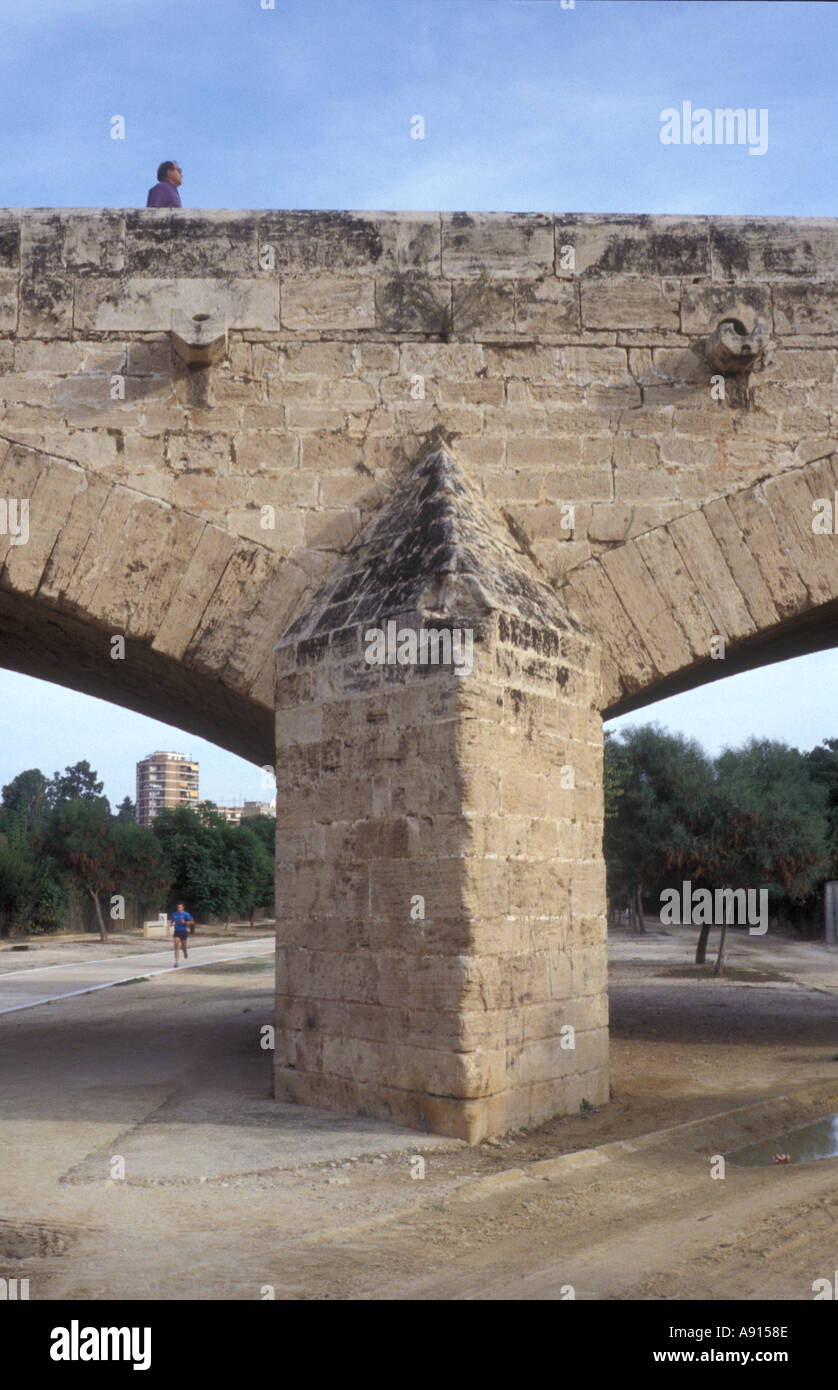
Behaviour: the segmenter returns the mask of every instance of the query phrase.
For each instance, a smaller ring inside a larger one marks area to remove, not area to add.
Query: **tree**
[[[766,890],[770,898],[797,901],[806,896],[827,874],[831,860],[829,812],[829,794],[826,786],[812,779],[807,761],[797,750],[777,741],[751,739],[742,749],[724,751],[716,760],[718,791],[725,823],[720,870],[726,885],[733,887],[756,887]],[[715,973],[721,968],[727,924],[722,924],[722,937]]]
[[[273,846],[269,849],[266,845],[262,834],[252,828],[250,817],[237,827],[225,827],[224,838],[228,859],[235,877],[235,891],[234,910],[249,913],[251,927],[256,909],[274,903],[274,861]]]
[[[828,811],[833,827],[838,819],[838,739],[830,738],[822,740],[821,744],[801,756],[811,779],[826,789],[828,798]]]
[[[689,866],[697,879],[706,872],[704,837],[712,818],[713,767],[698,743],[663,731],[657,725],[624,729],[616,740],[606,740],[606,813],[604,840],[609,896],[631,901],[640,927],[643,931],[643,889],[659,887],[674,867],[683,872]]]
[[[20,855],[9,844],[4,835],[0,837],[0,936],[7,936],[12,925],[19,916],[25,891],[25,867]]]
[[[241,822],[242,826],[256,834],[269,852],[273,861],[275,852],[276,830],[276,816],[261,813],[254,816],[249,816]]]
[[[802,756],[811,780],[825,790],[828,798],[827,811],[830,827],[831,849],[831,862],[827,872],[828,877],[834,877],[838,866],[838,739],[824,739],[821,744]]]
[[[7,815],[16,813],[22,816],[26,831],[30,832],[42,816],[47,812],[49,805],[47,797],[48,781],[40,769],[30,769],[20,773],[2,789],[2,815],[4,823]]]
[[[12,927],[23,928],[26,932],[49,930],[56,928],[67,906],[66,898],[51,859],[44,854],[38,854],[28,845],[0,835],[0,936],[7,936]]]
[[[76,884],[91,897],[95,906],[101,940],[107,942],[107,926],[102,912],[101,895],[112,887],[119,874],[119,839],[115,828],[119,823],[110,815],[107,800],[103,798],[87,799],[60,800],[38,834],[38,842],[41,849],[55,860],[65,881]]]
[[[56,772],[48,784],[47,797],[50,805],[54,807],[63,802],[75,800],[96,801],[102,799],[103,783],[97,779],[97,775],[85,759],[65,768],[64,775]]]
[[[117,819],[124,822],[136,823],[136,808],[134,803],[130,797],[126,795],[117,809]]]
[[[153,832],[131,820],[123,820],[117,817],[112,820],[111,829],[116,852],[115,876],[112,881],[112,891],[118,892],[124,899],[131,899],[143,907],[165,896],[169,887],[169,882],[161,866],[161,848]]]
[[[170,898],[172,902],[184,901],[196,916],[226,915],[234,899],[231,883],[235,883],[229,866],[225,861],[225,847],[222,833],[227,824],[216,811],[199,814],[196,809],[180,807],[162,811],[154,820],[153,831],[161,847],[161,866],[170,884]]]
[[[155,819],[153,831],[161,846],[161,866],[171,883],[171,902],[183,901],[196,916],[212,915],[229,919],[234,912],[249,913],[252,921],[255,910],[273,903],[273,843],[275,822],[273,817],[255,817],[238,826],[229,825],[210,802],[195,808],[166,809]]]
[[[253,917],[255,909],[266,908],[273,914],[275,901],[276,818],[274,815],[261,814],[248,818],[242,825],[259,837],[265,852],[261,869],[261,885],[251,911],[251,927],[253,924]]]
[[[606,815],[604,839],[609,890],[642,900],[643,887],[660,888],[673,873],[700,886],[764,890],[775,900],[799,901],[821,882],[831,863],[830,790],[838,763],[828,745],[815,760],[779,742],[752,740],[739,750],[726,750],[712,763],[696,744],[649,726],[625,731],[618,740],[606,742]],[[701,923],[696,950],[696,964],[703,964],[713,921]],[[725,951],[727,922],[723,922],[715,972],[720,973]],[[819,781],[810,776],[813,763],[818,767]]]

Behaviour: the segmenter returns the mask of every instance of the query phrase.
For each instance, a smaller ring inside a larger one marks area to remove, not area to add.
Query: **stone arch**
[[[4,666],[100,697],[184,728],[263,765],[273,761],[273,649],[299,593],[283,564],[269,549],[235,536],[198,516],[105,478],[82,465],[8,440],[0,440],[0,497],[28,502],[28,538],[20,544],[10,532],[0,535],[0,649]],[[112,660],[110,637],[125,636],[125,660]]]
[[[838,644],[838,550],[835,533],[814,533],[814,501],[838,497],[838,454],[834,453],[707,503],[604,552],[571,572],[560,591],[570,610],[600,642],[602,655],[601,709],[608,716],[620,714],[713,679]],[[724,660],[714,658],[712,643],[724,640]]]

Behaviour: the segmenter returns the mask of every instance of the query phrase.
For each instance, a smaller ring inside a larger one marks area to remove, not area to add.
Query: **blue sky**
[[[177,158],[184,169],[183,203],[194,207],[766,213],[832,215],[834,207],[834,69],[838,8],[827,4],[578,1],[570,11],[557,0],[275,0],[274,10],[261,9],[262,0],[30,0],[4,6],[0,96],[6,154],[2,200],[8,206],[141,206],[160,159]],[[769,109],[769,150],[758,158],[739,147],[664,147],[659,140],[661,110],[688,99],[697,105]],[[410,119],[425,116],[425,140],[410,139]],[[114,114],[126,120],[125,140],[110,139]]]
[[[570,10],[556,0],[274,0],[158,0],[28,0],[3,6],[0,58],[0,108],[5,158],[0,166],[0,203],[6,206],[141,207],[160,159],[177,159],[184,169],[183,205],[201,208],[317,208],[836,215],[835,90],[834,55],[838,47],[838,5],[577,0]],[[113,802],[133,793],[135,760],[157,747],[195,753],[202,763],[202,794],[219,801],[259,797],[259,770],[194,738],[86,697],[0,671],[6,735],[0,748],[0,785],[25,766],[39,765],[47,773],[85,756],[99,769]],[[648,714],[715,747],[763,732],[807,747],[838,731],[833,701],[838,659],[829,653],[729,680],[657,706]],[[768,149],[756,157],[740,146],[663,146],[660,113],[687,100],[695,106],[737,106],[768,110]],[[125,118],[125,140],[110,138],[114,116]],[[410,139],[411,120],[424,117],[425,139]]]

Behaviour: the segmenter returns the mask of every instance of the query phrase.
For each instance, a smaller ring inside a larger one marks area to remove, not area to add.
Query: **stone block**
[[[729,508],[746,546],[758,567],[762,579],[781,618],[786,617],[799,610],[806,600],[806,591],[796,566],[790,559],[781,533],[764,496],[759,491],[744,489],[726,498]]]
[[[195,549],[161,622],[153,643],[153,648],[176,658],[181,658],[192,640],[197,627],[235,549],[235,540],[222,529],[206,524],[199,537]]]
[[[584,214],[556,216],[557,274],[566,276],[605,277],[624,275],[671,277],[709,275],[711,266],[708,219],[697,217],[658,216],[638,218],[631,215],[611,217]],[[573,266],[562,267],[562,247],[573,247]]]
[[[678,331],[681,323],[679,286],[677,282],[624,276],[615,276],[604,280],[583,281],[581,290],[582,322],[586,327],[619,329],[624,328],[639,328]]]
[[[12,212],[3,210],[0,214],[0,271],[10,270],[17,271],[20,262],[21,220]]]
[[[251,212],[214,211],[210,220],[205,214],[182,210],[174,217],[160,217],[159,211],[142,209],[128,214],[125,219],[124,256],[125,269],[132,275],[165,276],[174,274],[191,278],[209,276],[255,276],[259,271],[257,217]]]
[[[125,223],[123,214],[117,210],[99,209],[94,212],[58,209],[37,209],[26,214],[21,226],[20,249],[21,268],[24,275],[36,279],[65,276],[67,272],[118,271],[123,268]]]
[[[838,232],[833,219],[803,218],[786,221],[774,218],[713,217],[709,220],[713,275],[715,280],[780,281],[790,277],[818,280],[830,278],[826,267],[835,262],[838,251]]]
[[[660,526],[638,537],[635,543],[637,553],[644,563],[650,576],[654,575],[657,589],[666,595],[670,607],[694,657],[700,661],[710,656],[712,639],[718,635],[718,629],[693,581],[673,540],[665,526]],[[682,653],[678,659],[686,663]],[[637,622],[637,613],[631,614]]]
[[[561,337],[578,330],[581,323],[578,286],[546,274],[538,280],[517,281],[515,288],[515,328],[518,333],[538,338]]]
[[[798,470],[767,480],[763,485],[763,492],[783,539],[784,548],[815,604],[828,602],[835,597],[835,578],[836,570],[834,549],[823,545],[824,537],[813,533],[812,493]]]
[[[646,646],[658,670],[663,674],[668,674],[689,663],[692,655],[682,630],[671,609],[669,593],[659,591],[644,563],[637,543],[630,543],[604,553],[601,563],[630,618],[636,628],[643,632]]]
[[[0,271],[0,332],[14,332],[17,326],[18,314],[18,299],[19,277],[16,271]]]
[[[595,384],[620,385],[628,382],[627,349],[614,347],[594,348],[573,346],[559,348],[558,355],[560,377],[574,384],[581,385]]]
[[[396,212],[378,215],[369,212],[295,211],[261,213],[259,221],[260,247],[273,246],[276,270],[283,273],[304,271],[351,272],[365,275],[415,269],[434,275],[439,274],[440,225],[438,213]]]
[[[30,501],[29,536],[26,544],[9,546],[2,574],[4,585],[23,593],[33,595],[37,592],[46,563],[66,522],[74,499],[86,486],[85,474],[80,468],[58,461],[52,461],[40,473],[34,485]]]
[[[697,512],[675,519],[667,528],[677,547],[686,568],[693,580],[707,609],[716,625],[716,631],[730,639],[743,637],[754,632],[755,624],[740,590],[726,565],[719,545],[703,512]]]
[[[282,326],[287,329],[300,330],[353,330],[372,327],[375,323],[374,285],[368,278],[358,275],[343,275],[324,272],[318,274],[283,277],[281,289],[281,310]]]
[[[516,300],[514,286],[501,283],[489,285],[480,282],[456,281],[453,286],[452,303],[452,330],[458,337],[477,338],[483,341],[507,337],[516,327]],[[445,298],[440,296],[444,312],[446,305]]]
[[[280,349],[278,363],[283,379],[314,378],[323,379],[328,382],[337,377],[345,377],[353,374],[355,367],[355,354],[358,350],[351,343],[309,342],[287,343]],[[387,348],[388,362],[394,357],[398,362],[398,349]]]
[[[45,275],[35,275],[24,273],[20,278],[18,331],[22,336],[29,337],[49,338],[54,337],[63,338],[71,336],[73,327],[73,285],[71,280],[59,274]]]
[[[552,219],[544,214],[526,214],[458,213],[442,213],[442,275],[453,279],[476,278],[485,272],[494,277],[532,278],[553,270],[554,250]]]
[[[598,632],[604,649],[602,678],[604,709],[608,708],[621,693],[629,694],[654,681],[657,670],[641,636],[632,624],[613,587],[598,563],[588,563],[573,570],[562,590],[572,611],[590,630]]]
[[[276,281],[238,276],[231,282],[219,277],[189,278],[124,276],[118,277],[83,276],[77,279],[74,318],[75,327],[83,331],[132,332],[169,332],[173,311],[189,314],[206,313],[225,322],[229,329],[279,330],[279,293]]]
[[[838,290],[831,284],[795,284],[776,286],[773,291],[774,329],[777,334],[786,336],[827,334],[835,336],[838,331]]]
[[[743,322],[750,333],[758,322],[771,323],[771,291],[762,284],[750,285],[738,283],[734,286],[691,284],[685,283],[682,290],[681,307],[681,329],[683,333],[699,335],[703,338],[712,333],[723,319],[737,318]]]
[[[39,480],[48,465],[47,460],[35,450],[12,444],[2,452],[0,467],[0,497],[5,502],[4,519],[8,528],[0,532],[0,565],[9,553],[16,550],[26,550],[30,542],[32,531],[31,501]],[[29,522],[25,519],[28,510]]]

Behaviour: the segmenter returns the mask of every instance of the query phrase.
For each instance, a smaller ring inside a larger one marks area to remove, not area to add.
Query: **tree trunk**
[[[714,976],[718,976],[722,973],[723,960],[727,928],[727,921],[722,923],[719,947],[717,958],[713,972]]]
[[[107,929],[103,916],[98,894],[90,890],[95,906],[99,926],[100,938],[105,944],[108,940]]]
[[[639,932],[645,934],[645,921],[643,912],[642,895],[642,883],[638,883],[636,893],[636,907],[638,927]]]
[[[706,951],[712,924],[703,923],[701,926],[697,946],[695,960],[695,965],[701,965],[705,964],[706,958]]]
[[[250,912],[250,924],[251,930],[254,926],[255,907],[251,907]]]

